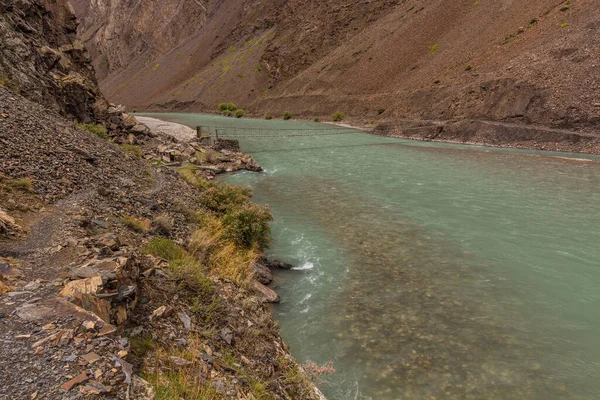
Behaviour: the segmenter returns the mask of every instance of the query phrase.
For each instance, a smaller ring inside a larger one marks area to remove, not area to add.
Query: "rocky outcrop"
[[[82,122],[96,122],[105,119],[108,104],[99,90],[87,50],[77,38],[77,21],[69,2],[65,0],[5,0],[0,5],[0,80],[0,84],[25,97],[57,111],[64,115]]]
[[[13,218],[0,208],[0,235],[14,236],[21,232],[21,227],[15,223],[14,217]]]

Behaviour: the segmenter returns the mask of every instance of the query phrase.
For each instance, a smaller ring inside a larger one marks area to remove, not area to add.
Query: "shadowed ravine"
[[[359,133],[329,137],[271,138],[244,138],[240,144],[267,170],[264,174],[244,173],[226,177],[227,182],[252,186],[256,201],[270,204],[274,215],[272,256],[297,264],[302,271],[279,272],[276,289],[284,301],[273,309],[286,340],[299,361],[334,362],[337,373],[326,378],[322,388],[329,399],[371,398],[376,399],[452,398],[594,399],[600,390],[600,347],[598,311],[600,300],[597,289],[600,284],[600,159],[580,160],[561,154],[499,150],[393,140]],[[163,117],[190,125],[252,126],[318,128],[315,124],[292,122],[238,121],[198,115],[170,114]]]

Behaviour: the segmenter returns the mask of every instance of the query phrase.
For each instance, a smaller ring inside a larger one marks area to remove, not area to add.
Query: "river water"
[[[253,187],[255,202],[269,205],[275,217],[270,256],[297,265],[297,270],[277,272],[275,287],[283,301],[273,309],[283,336],[299,361],[332,362],[337,372],[325,378],[320,386],[328,399],[600,399],[600,157],[498,149],[390,139],[348,130],[348,135],[265,137],[274,133],[289,134],[326,133],[329,125],[305,122],[241,120],[194,114],[149,115],[191,125],[219,126],[221,135],[256,136],[240,138],[242,149],[253,156],[267,170],[263,173],[240,173],[226,177],[226,182]]]

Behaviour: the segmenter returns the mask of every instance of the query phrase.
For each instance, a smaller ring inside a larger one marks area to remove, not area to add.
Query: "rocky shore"
[[[4,344],[0,346],[1,372],[4,383],[0,388],[0,397],[14,399],[64,399],[87,398],[119,399],[188,398],[223,399],[243,398],[312,399],[323,398],[302,369],[290,355],[266,304],[280,300],[266,285],[272,280],[268,261],[260,259],[260,245],[246,246],[227,235],[229,227],[224,221],[237,215],[260,215],[267,224],[271,214],[249,202],[249,191],[208,182],[217,172],[244,169],[257,171],[261,169],[248,155],[214,146],[204,146],[194,141],[184,142],[136,123],[137,129],[114,137],[97,135],[95,129],[78,127],[53,112],[0,87],[0,332]],[[112,111],[124,114],[114,105]]]

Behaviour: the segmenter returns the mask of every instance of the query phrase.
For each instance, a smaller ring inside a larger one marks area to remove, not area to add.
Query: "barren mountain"
[[[355,121],[365,124],[403,119],[444,121],[473,119],[530,124],[595,132],[600,128],[600,76],[598,72],[599,49],[600,7],[595,0],[470,1],[368,0],[343,4],[333,1],[278,0],[260,1],[238,0],[190,0],[173,3],[142,1],[74,0],[75,9],[82,21],[80,34],[91,51],[102,87],[110,99],[138,109],[201,111],[214,110],[218,102],[232,101],[256,114],[268,113],[278,115],[286,109],[299,116],[326,116],[340,109]]]

